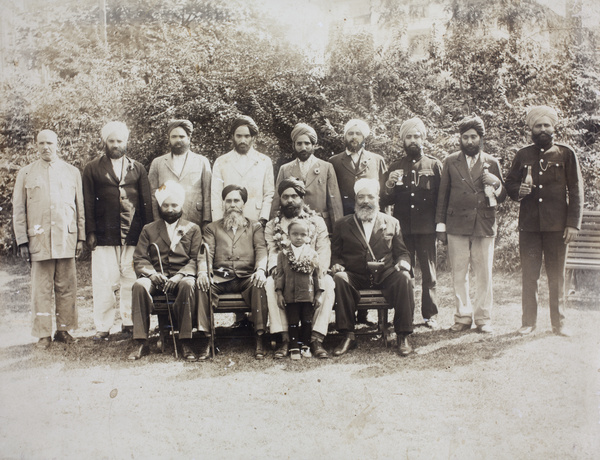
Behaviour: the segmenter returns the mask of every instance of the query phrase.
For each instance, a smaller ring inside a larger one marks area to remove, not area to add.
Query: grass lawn
[[[493,324],[496,332],[491,337],[472,332],[456,335],[445,330],[427,331],[417,308],[412,343],[417,352],[405,359],[376,340],[359,336],[359,348],[344,357],[328,360],[304,359],[298,362],[253,359],[253,343],[245,338],[220,340],[221,353],[209,363],[177,362],[170,353],[153,354],[136,363],[125,359],[132,345],[116,335],[104,343],[94,344],[89,263],[79,263],[78,293],[80,324],[74,335],[81,339],[69,347],[55,344],[47,351],[34,350],[29,328],[29,268],[20,261],[4,260],[0,266],[1,326],[0,375],[0,458],[265,458],[482,459],[600,458],[600,323],[598,277],[593,274],[582,277],[580,296],[565,310],[569,326],[575,334],[569,339],[551,334],[544,278],[541,283],[538,330],[526,339],[514,334],[520,325],[520,274],[495,273]],[[453,323],[453,299],[449,273],[441,273],[438,285],[440,305],[439,321],[445,329]],[[324,343],[330,351],[339,341],[333,332]]]

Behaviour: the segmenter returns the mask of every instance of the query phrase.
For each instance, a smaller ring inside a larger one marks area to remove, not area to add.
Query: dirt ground
[[[81,341],[68,347],[55,344],[47,351],[34,350],[29,323],[27,269],[0,264],[0,309],[4,319],[0,325],[0,457],[35,459],[62,458],[216,458],[243,459],[266,458],[475,459],[600,458],[600,311],[592,308],[568,308],[567,316],[575,337],[562,338],[551,335],[547,307],[540,310],[537,333],[524,339],[513,334],[520,325],[519,278],[513,275],[496,283],[495,334],[488,338],[474,332],[458,335],[417,327],[412,338],[418,352],[404,359],[375,341],[360,337],[359,346],[351,355],[326,361],[303,360],[299,363],[253,360],[251,342],[223,340],[218,358],[207,363],[184,363],[167,354],[155,354],[137,363],[125,360],[130,343],[116,338],[100,345],[92,343],[90,286],[80,286],[80,327],[75,333]],[[452,304],[446,300],[439,315],[443,326],[452,323]],[[448,274],[441,279],[443,299],[450,299]],[[338,338],[329,336],[325,346],[333,348]]]

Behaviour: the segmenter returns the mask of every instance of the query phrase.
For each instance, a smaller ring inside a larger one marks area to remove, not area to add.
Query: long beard
[[[302,210],[302,204],[296,205],[292,203],[292,204],[287,205],[285,206],[281,206],[281,210],[283,214],[286,218],[291,218],[296,217],[300,215]]]
[[[418,145],[414,144],[409,144],[411,145],[405,146],[405,150],[406,154],[410,157],[417,158],[421,156],[422,152],[422,147]]]
[[[554,134],[552,134],[541,133],[536,135],[532,133],[532,140],[536,146],[543,148],[548,148],[552,146],[554,138]]]
[[[477,155],[480,151],[481,150],[481,146],[480,144],[473,146],[466,146],[461,143],[460,146],[461,150],[465,155],[473,157]]]
[[[105,146],[105,152],[107,156],[111,159],[116,160],[121,158],[125,155],[127,151],[127,147],[117,147],[111,148],[107,146]]]
[[[247,221],[240,210],[233,208],[229,208],[225,213],[223,219],[224,225],[227,230],[230,230],[234,228],[241,228],[247,226]]]
[[[357,218],[362,221],[372,221],[376,216],[379,211],[379,205],[372,205],[368,203],[364,203],[359,205],[355,205],[355,213]]]

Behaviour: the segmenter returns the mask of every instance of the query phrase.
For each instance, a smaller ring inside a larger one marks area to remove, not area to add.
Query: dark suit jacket
[[[480,153],[479,159],[470,173],[465,155],[461,152],[455,152],[444,160],[437,205],[436,216],[436,223],[445,223],[448,234],[483,237],[490,237],[495,236],[497,231],[496,208],[488,206],[484,191],[482,176],[485,164],[489,164],[489,172],[499,178],[501,182],[501,191],[497,198],[498,204],[506,200],[506,191],[499,163],[494,157],[484,152]]]
[[[267,262],[267,252],[263,227],[259,222],[247,219],[248,225],[242,229],[237,229],[235,236],[231,230],[226,230],[223,224],[223,218],[207,225],[204,229],[203,241],[208,245],[210,256],[210,263],[214,277],[214,282],[221,282],[230,280],[234,277],[243,278],[249,277],[257,270],[261,268],[266,272]],[[206,259],[204,254],[198,254],[198,272],[207,272]]]
[[[275,289],[282,291],[286,303],[309,302],[314,302],[314,297],[316,292],[322,289],[319,284],[319,269],[315,268],[311,274],[297,272],[293,270],[286,255],[282,252],[278,253],[277,272],[275,279]],[[319,258],[318,257],[311,248],[315,258]]]
[[[98,246],[109,246],[136,245],[143,226],[153,221],[150,188],[146,171],[140,163],[125,156],[121,181],[116,176],[111,161],[105,154],[89,162],[84,169],[83,176],[83,189],[85,208],[85,217],[86,235],[95,231]]]
[[[334,226],[332,241],[332,265],[341,264],[347,271],[364,275],[368,275],[367,262],[372,260],[368,247],[357,226],[353,215],[348,215],[337,221]],[[379,211],[377,215],[371,236],[369,240],[369,244],[377,260],[384,262],[384,270],[382,278],[386,277],[395,270],[395,265],[404,259],[410,266],[410,255],[404,244],[398,220]],[[362,223],[358,221],[361,228]]]
[[[514,159],[506,180],[506,187],[509,195],[514,201],[519,201],[519,188],[526,175],[526,166],[532,166],[532,175],[534,186],[532,193],[520,200],[519,228],[521,231],[536,232],[563,231],[566,226],[580,229],[581,223],[584,197],[583,192],[583,183],[578,162],[573,150],[566,145],[554,144],[551,148],[542,153],[536,145],[529,145],[518,151]]]
[[[383,157],[377,154],[363,150],[357,170],[354,168],[352,160],[345,151],[331,157],[329,161],[333,166],[336,174],[342,200],[344,216],[353,213],[355,200],[354,185],[356,181],[363,178],[374,179],[378,180],[382,189],[384,185],[384,177],[387,170]]]
[[[328,162],[315,158],[316,161],[309,171],[306,178],[301,177],[301,172],[296,160],[283,165],[280,169],[277,178],[275,186],[276,191],[281,182],[288,177],[294,177],[299,178],[305,181],[306,194],[303,202],[324,219],[330,232],[334,222],[343,216],[342,201],[334,167]],[[271,220],[275,217],[280,206],[280,198],[277,191],[274,196],[271,213]]]
[[[201,229],[193,223],[180,218],[175,234],[180,233],[181,238],[173,250],[170,249],[171,243],[164,220],[159,220],[145,225],[140,235],[139,241],[134,252],[133,261],[135,272],[138,277],[148,277],[161,271],[158,254],[152,243],[156,243],[159,247],[163,270],[167,277],[171,277],[177,274],[196,276],[196,260],[202,241]]]

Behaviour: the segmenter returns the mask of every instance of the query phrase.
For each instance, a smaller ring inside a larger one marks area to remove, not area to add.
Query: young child
[[[288,233],[291,245],[278,253],[277,269],[275,283],[278,307],[285,310],[289,326],[290,352],[290,358],[297,361],[302,356],[311,357],[309,345],[312,327],[312,320],[314,309],[320,306],[323,289],[319,287],[318,272],[318,254],[310,247],[309,224],[305,219],[293,219],[288,226]],[[298,322],[301,322],[300,334],[298,334]],[[300,349],[299,338],[302,345],[302,352]]]

